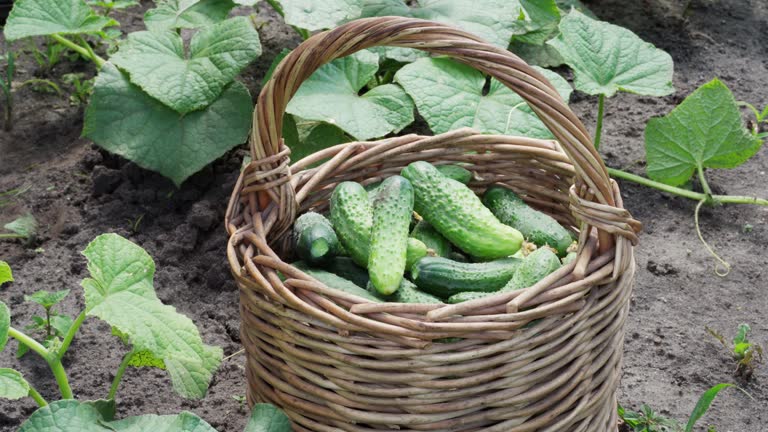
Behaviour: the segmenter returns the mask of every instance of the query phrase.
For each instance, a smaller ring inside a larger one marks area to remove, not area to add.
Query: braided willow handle
[[[590,189],[583,194],[591,195],[589,199],[608,206],[615,206],[612,187],[604,163],[594,147],[585,127],[562,99],[547,79],[511,52],[494,46],[469,33],[441,23],[402,17],[376,17],[356,20],[331,30],[317,34],[305,41],[285,57],[259,95],[250,145],[253,160],[257,161],[277,155],[281,149],[282,120],[287,104],[303,82],[323,64],[366,48],[382,45],[414,48],[441,55],[446,55],[492,76],[520,95],[527,102],[557,139],[575,166],[577,186],[585,185]]]

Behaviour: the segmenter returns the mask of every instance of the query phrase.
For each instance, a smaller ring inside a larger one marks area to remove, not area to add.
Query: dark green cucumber
[[[457,262],[466,263],[470,262],[469,258],[462,254],[462,253],[456,251],[452,251],[448,254],[447,258]]]
[[[319,264],[327,261],[338,253],[340,249],[340,244],[337,236],[331,224],[323,215],[313,212],[309,212],[299,216],[294,225],[294,231],[295,249],[299,258],[311,264]]]
[[[439,172],[445,176],[466,185],[471,181],[472,177],[472,173],[468,170],[460,166],[456,165],[440,165],[436,167]]]
[[[479,263],[463,263],[440,257],[425,257],[418,261],[411,270],[411,278],[420,290],[443,298],[447,298],[455,294],[466,291],[485,292],[495,291],[507,284],[523,261],[517,258],[504,258],[492,261]]]
[[[409,227],[413,210],[414,194],[412,184],[402,176],[392,176],[383,181],[373,205],[373,224],[371,232],[368,265],[369,274],[371,282],[378,292],[384,295],[390,295],[397,290],[402,280],[406,267]]]
[[[410,236],[423,242],[427,248],[432,250],[436,256],[448,257],[452,249],[451,243],[431,226],[428,222],[421,220],[416,225],[411,232]]]
[[[330,219],[339,239],[355,263],[361,266],[367,266],[369,253],[370,236],[372,224],[372,208],[366,191],[360,184],[353,182],[342,182],[335,187],[330,200]]]
[[[428,254],[428,249],[426,245],[421,241],[410,236],[407,240],[406,261],[405,270],[410,271],[411,267],[419,260],[424,257]]]
[[[484,193],[483,202],[498,219],[505,224],[515,228],[521,232],[526,239],[540,247],[546,245],[555,248],[560,256],[566,255],[568,248],[574,240],[571,233],[563,227],[552,217],[530,207],[512,191],[502,186],[492,186]]]
[[[384,300],[388,302],[407,303],[416,303],[433,304],[444,303],[441,299],[430,294],[418,290],[417,286],[410,281],[404,278],[401,282],[397,290],[391,295],[383,297]],[[378,292],[373,285],[369,283],[366,289],[375,296]]]
[[[350,258],[348,257],[337,256],[322,265],[323,269],[327,270],[341,277],[349,280],[361,287],[365,287],[369,281],[369,277],[367,269],[359,266]]]
[[[369,300],[375,302],[381,302],[382,300],[372,294],[365,289],[357,285],[351,281],[341,277],[333,273],[323,270],[310,267],[308,264],[302,261],[298,261],[291,264],[297,269],[316,279],[330,288],[334,288]]]
[[[463,292],[455,294],[448,298],[447,303],[459,303],[480,298],[499,293],[512,291],[532,286],[554,271],[561,267],[560,261],[556,254],[548,248],[540,248],[530,254],[523,260],[510,280],[499,290],[495,292]]]
[[[412,182],[415,194],[415,209],[417,213],[452,243],[468,254],[483,259],[496,259],[514,254],[522,246],[523,236],[519,231],[500,222],[482,203],[471,189],[457,181],[445,177],[433,166],[426,162],[418,161],[412,163],[402,170],[402,175]]]

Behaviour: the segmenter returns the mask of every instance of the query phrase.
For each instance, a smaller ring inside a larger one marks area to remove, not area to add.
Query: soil
[[[60,311],[75,316],[84,306],[78,282],[88,274],[80,251],[99,234],[113,231],[143,246],[157,261],[155,284],[160,299],[193,319],[207,343],[222,346],[227,357],[203,401],[185,401],[173,394],[164,370],[129,369],[119,390],[119,416],[192,410],[220,431],[241,431],[247,415],[237,398],[244,395],[245,383],[239,333],[238,296],[225,259],[224,210],[246,147],[234,150],[176,189],[170,181],[98,149],[80,136],[83,108],[70,106],[65,97],[35,93],[28,87],[16,91],[15,126],[12,132],[0,132],[0,191],[23,189],[12,204],[0,207],[0,224],[30,211],[39,221],[41,229],[34,243],[0,242],[0,258],[11,263],[17,281],[3,288],[0,298],[12,308],[14,326],[23,327],[39,309],[23,302],[23,296],[40,289],[73,289]],[[693,222],[694,203],[625,182],[621,184],[626,207],[646,225],[636,254],[638,274],[626,336],[624,374],[619,395],[622,406],[637,410],[644,402],[662,414],[686,421],[701,392],[720,382],[735,382],[752,396],[726,389],[700,424],[716,426],[718,431],[761,432],[768,422],[768,371],[763,366],[749,382],[736,378],[730,356],[705,330],[706,325],[731,337],[741,322],[751,324],[753,339],[768,347],[767,245],[768,241],[768,209],[751,206],[730,206],[703,210],[701,223],[706,238],[734,268],[724,279],[713,274],[714,261],[698,241]],[[675,94],[660,99],[623,94],[608,100],[601,152],[610,165],[643,174],[643,126],[649,118],[667,113],[689,93],[717,75],[741,99],[761,107],[768,103],[768,47],[763,39],[768,30],[768,5],[762,0],[693,0],[687,10],[673,0],[602,0],[587,3],[601,19],[627,27],[646,40],[669,52],[675,61]],[[106,396],[113,374],[126,350],[111,336],[107,325],[89,318],[65,360],[77,398],[94,399]],[[264,5],[258,13],[264,55],[241,75],[254,97],[268,65],[283,47],[294,47],[300,40]],[[709,183],[720,194],[767,195],[768,150],[763,149],[749,162],[736,170],[708,172]],[[32,353],[17,361],[13,344],[0,357],[0,365],[18,369],[45,397],[53,400],[58,393],[46,364]],[[32,400],[0,401],[0,432],[15,430],[36,409]],[[596,98],[575,94],[570,104],[587,125],[595,124]],[[117,15],[125,30],[140,29],[142,13],[151,5],[145,1],[141,8]],[[46,75],[54,78],[71,71],[94,75],[90,64],[63,62]],[[18,82],[41,74],[28,55],[19,60]]]

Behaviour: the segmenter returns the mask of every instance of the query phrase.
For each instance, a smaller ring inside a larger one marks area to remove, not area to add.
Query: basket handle
[[[316,34],[301,44],[284,58],[260,94],[254,113],[254,123],[250,143],[253,161],[267,173],[277,174],[276,165],[287,166],[287,153],[282,146],[282,122],[287,104],[303,82],[321,66],[333,60],[373,46],[392,46],[414,48],[436,54],[449,56],[497,79],[523,98],[557,139],[576,169],[575,191],[579,199],[607,207],[616,207],[614,191],[604,163],[593,145],[588,131],[559,95],[547,79],[514,54],[506,50],[492,45],[471,34],[445,24],[418,19],[399,17],[377,17],[355,20],[328,31]],[[600,230],[601,249],[611,244],[610,236]],[[279,191],[280,198],[285,200],[284,191]],[[291,175],[283,168],[281,175]],[[271,184],[285,184],[278,180]]]

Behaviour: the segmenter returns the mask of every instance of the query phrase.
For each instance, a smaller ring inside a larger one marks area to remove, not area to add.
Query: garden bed
[[[23,188],[14,205],[0,207],[0,223],[30,211],[39,221],[42,233],[32,245],[0,241],[0,258],[12,265],[16,282],[0,292],[0,298],[13,309],[13,323],[26,323],[36,311],[22,297],[40,289],[77,289],[87,271],[80,251],[100,233],[115,232],[143,246],[157,262],[155,285],[160,299],[190,317],[199,327],[206,343],[223,347],[225,359],[203,401],[186,401],[171,392],[166,372],[128,369],[121,388],[119,415],[193,411],[221,431],[242,431],[247,411],[242,405],[245,383],[239,333],[238,295],[225,258],[224,210],[246,149],[236,149],[185,182],[179,190],[169,180],[96,148],[80,136],[83,108],[71,107],[65,98],[37,93],[26,88],[17,93],[15,130],[0,133],[0,191]],[[697,239],[692,216],[696,203],[632,184],[621,183],[625,205],[645,226],[636,254],[638,273],[626,337],[624,374],[619,395],[621,405],[636,409],[644,402],[666,415],[686,419],[701,392],[720,382],[736,382],[755,399],[731,390],[721,394],[704,421],[722,431],[760,432],[768,422],[768,372],[759,368],[751,382],[736,381],[728,355],[705,330],[706,325],[730,336],[742,321],[751,325],[754,339],[766,345],[768,338],[768,298],[765,294],[768,234],[768,208],[736,205],[704,210],[701,222],[706,238],[734,267],[725,279],[713,274],[713,260]],[[669,0],[626,3],[617,0],[588,3],[599,18],[628,28],[671,55],[675,61],[674,94],[660,99],[624,94],[608,102],[601,150],[610,166],[643,173],[643,126],[650,117],[666,114],[694,89],[716,76],[722,78],[737,98],[762,106],[768,101],[768,49],[762,36],[768,31],[768,5],[759,0],[694,0],[687,16]],[[124,353],[103,337],[110,332],[106,324],[88,319],[65,361],[79,398],[94,399],[106,396],[114,372]],[[259,31],[265,54],[241,75],[254,96],[270,62],[282,48],[295,46],[301,40],[265,5],[258,16],[266,22]],[[762,149],[749,163],[731,171],[710,173],[710,184],[717,193],[765,195],[768,178],[768,150]],[[0,354],[0,366],[17,368],[44,396],[56,394],[46,363],[32,355],[16,360],[11,349]],[[37,408],[31,399],[0,402],[0,431],[13,431]],[[595,122],[594,99],[575,92],[570,105],[590,129]],[[140,26],[144,6],[118,16],[127,30]],[[84,308],[80,295],[69,295],[62,310],[72,316]],[[93,74],[92,64],[64,64],[54,74],[75,70]],[[20,78],[29,78],[35,66],[26,56],[18,66]]]

